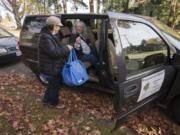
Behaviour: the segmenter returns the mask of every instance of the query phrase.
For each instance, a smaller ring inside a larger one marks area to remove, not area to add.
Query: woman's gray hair
[[[76,34],[76,27],[80,25],[81,26],[83,27],[83,31],[82,35],[86,37],[87,37],[88,33],[87,35],[87,28],[84,22],[82,21],[76,21],[74,27],[73,33]]]
[[[80,21],[76,21],[75,23],[75,27],[77,27],[79,25],[83,26],[84,28],[85,26],[84,22]]]

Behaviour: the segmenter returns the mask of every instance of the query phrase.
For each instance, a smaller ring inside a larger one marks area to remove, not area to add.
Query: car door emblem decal
[[[149,85],[151,84],[147,83],[143,88],[145,92],[146,91],[149,89]]]
[[[161,70],[163,71],[160,71],[151,75],[147,76],[143,78],[142,77],[141,84],[141,89],[140,94],[138,98],[137,102],[141,101],[146,98],[158,92],[160,89],[164,80],[165,74],[165,70]]]

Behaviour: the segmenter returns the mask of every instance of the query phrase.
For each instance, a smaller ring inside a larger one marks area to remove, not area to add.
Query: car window
[[[10,33],[1,28],[0,29],[0,38],[5,37],[13,36],[10,34]]]
[[[37,43],[39,36],[39,34],[43,26],[45,26],[45,22],[47,21],[45,21],[47,17],[43,16],[39,17],[27,17],[24,22],[21,32],[20,38],[21,42],[32,43]],[[36,44],[30,44],[33,45],[38,45]]]
[[[126,68],[128,74],[135,73],[147,68],[149,68],[163,63],[166,62],[167,52],[167,47],[165,43],[155,31],[148,26],[142,23],[135,22],[129,21],[117,21],[117,24],[120,35],[122,46],[125,54]]]

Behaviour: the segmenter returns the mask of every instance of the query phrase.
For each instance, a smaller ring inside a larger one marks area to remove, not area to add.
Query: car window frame
[[[154,28],[150,25],[144,22],[135,20],[127,19],[128,20],[124,19],[116,19],[116,25],[118,32],[121,44],[122,49],[123,51],[123,45],[121,39],[120,30],[119,32],[117,22],[120,21],[128,21],[138,23],[144,24],[145,25],[155,32],[161,39],[165,44],[167,49],[167,59],[165,63],[163,63],[149,67],[142,69],[139,70],[135,72],[131,73],[127,73],[127,70],[125,62],[126,62],[125,57],[125,53],[122,54],[122,55],[124,59],[125,72],[126,76],[125,74],[126,77],[125,80],[128,80],[134,78],[138,76],[142,76],[140,75],[145,74],[148,72],[163,66],[167,65],[170,61],[170,50],[171,50],[168,43],[165,40],[162,36],[156,29],[159,29],[154,25],[155,28]]]

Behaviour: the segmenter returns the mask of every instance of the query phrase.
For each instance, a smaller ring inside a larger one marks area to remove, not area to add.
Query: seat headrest
[[[63,36],[70,36],[71,34],[70,28],[66,26],[65,26],[61,28],[61,33],[62,31]]]

